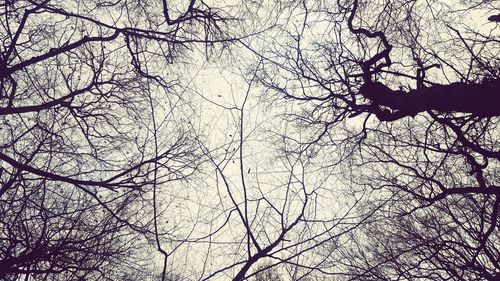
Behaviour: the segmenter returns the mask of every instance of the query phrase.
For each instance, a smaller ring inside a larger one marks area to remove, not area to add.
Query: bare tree
[[[211,166],[213,173],[206,177],[206,189],[211,189],[212,195],[203,195],[209,199],[199,203],[214,206],[206,209],[212,219],[204,234],[191,237],[183,241],[197,257],[204,256],[199,267],[203,270],[193,272],[192,279],[209,280],[213,279],[250,280],[275,276],[278,271],[285,281],[286,275],[294,280],[315,280],[308,277],[319,272],[329,278],[339,274],[328,270],[327,257],[321,256],[322,248],[360,226],[355,217],[365,217],[371,214],[355,213],[355,207],[362,201],[342,185],[335,189],[336,179],[331,170],[313,160],[310,150],[297,148],[295,143],[284,138],[301,134],[284,125],[282,129],[270,120],[281,122],[281,112],[260,100],[261,88],[256,85],[257,73],[262,70],[258,61],[243,82],[247,84],[233,107],[216,104],[219,109],[234,118],[234,125],[225,127],[221,145],[211,148],[200,140],[200,145],[211,163],[202,170],[209,171]],[[267,122],[255,122],[262,117]]]
[[[500,83],[497,10],[495,1],[316,0],[216,2],[198,1],[26,1],[5,1],[1,4],[0,106],[0,277],[9,280],[143,280],[147,278],[166,280],[259,280],[263,279],[320,280],[497,280],[499,275],[499,138]],[[212,81],[193,82],[207,64],[216,69],[209,78],[224,78],[232,97],[202,91]],[[203,66],[195,65],[204,54]]]
[[[498,179],[499,150],[498,141],[499,96],[498,26],[487,17],[495,12],[495,1],[426,1],[387,1],[379,2],[354,0],[325,3],[321,1],[297,1],[286,7],[285,18],[275,31],[277,35],[263,39],[269,41],[262,48],[249,42],[242,42],[263,61],[263,69],[259,74],[262,85],[303,108],[302,112],[289,112],[288,118],[309,134],[308,138],[295,139],[296,143],[307,149],[315,149],[325,159],[332,156],[324,165],[336,165],[355,194],[371,193],[361,209],[374,211],[373,217],[364,219],[362,228],[353,231],[346,243],[331,243],[328,250],[331,266],[355,279],[396,279],[413,280],[419,278],[442,279],[496,279],[500,270],[498,262],[498,225],[499,193]]]
[[[200,43],[208,47],[213,43],[228,40],[223,33],[224,18],[202,1],[193,0],[181,6],[165,1],[154,2],[132,1],[29,1],[5,1],[1,4],[0,105],[0,230],[0,278],[12,279],[24,277],[38,280],[139,279],[152,275],[151,251],[144,251],[155,237],[161,236],[156,227],[156,204],[150,204],[150,191],[155,198],[157,186],[185,179],[198,166],[193,134],[186,130],[180,118],[172,118],[187,107],[188,101],[177,92],[181,89],[178,63],[190,45]]]

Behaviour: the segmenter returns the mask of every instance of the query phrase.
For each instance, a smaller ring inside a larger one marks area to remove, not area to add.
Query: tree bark
[[[361,95],[371,101],[373,106],[376,107],[375,112],[378,118],[383,121],[389,121],[408,116],[414,116],[418,113],[433,110],[445,113],[451,113],[455,112],[470,113],[482,117],[487,117],[500,116],[500,78],[479,83],[469,84],[460,82],[447,85],[439,85],[422,88],[408,92],[397,90],[393,90],[379,82],[370,82],[363,85],[360,90]],[[389,108],[393,111],[385,110],[379,106],[384,106]]]

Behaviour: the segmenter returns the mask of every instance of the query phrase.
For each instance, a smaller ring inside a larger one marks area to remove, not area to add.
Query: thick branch
[[[72,92],[65,96],[43,103],[35,105],[31,105],[18,107],[12,107],[0,108],[0,116],[4,115],[19,114],[33,112],[39,112],[53,107],[57,105],[70,104],[70,101],[66,102],[68,100],[78,95],[90,90],[92,87],[102,84],[100,83],[94,83],[82,89],[76,90]]]
[[[428,200],[431,201],[436,201],[441,200],[445,198],[450,195],[461,194],[459,195],[470,194],[495,195],[498,195],[500,192],[500,187],[498,186],[492,185],[494,186],[484,187],[463,187],[449,188],[445,190],[436,196]]]
[[[0,73],[1,78],[5,77],[28,66],[32,65],[50,58],[57,56],[91,42],[102,42],[111,41],[117,38],[121,31],[116,30],[113,34],[107,37],[88,37],[86,36],[79,40],[61,47],[55,48],[51,48],[47,53],[37,56],[31,58],[23,61],[13,66],[2,69],[3,73]]]
[[[407,116],[413,116],[418,113],[433,110],[443,113],[450,113],[455,112],[470,113],[482,117],[487,117],[500,116],[500,79],[493,80],[474,84],[458,83],[454,83],[447,85],[437,85],[407,92],[393,90],[379,82],[367,83],[362,86],[360,90],[360,94],[371,101],[373,105],[377,107],[375,111],[378,118],[383,121],[389,121],[398,119]],[[393,110],[392,112],[380,110],[379,106],[385,106]]]
[[[113,184],[108,181],[103,181],[81,180],[65,176],[63,176],[39,169],[19,162],[8,156],[0,152],[0,160],[4,161],[10,165],[20,170],[29,172],[45,178],[51,179],[52,180],[66,182],[71,184],[87,186],[96,186],[108,188],[112,188]]]

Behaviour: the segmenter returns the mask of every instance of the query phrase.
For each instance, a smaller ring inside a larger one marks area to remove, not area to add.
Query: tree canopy
[[[23,280],[497,280],[500,276],[500,237],[498,216],[500,205],[500,53],[499,0],[369,1],[365,0],[217,1],[133,1],[25,0],[0,3],[0,279]]]

